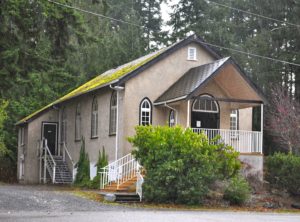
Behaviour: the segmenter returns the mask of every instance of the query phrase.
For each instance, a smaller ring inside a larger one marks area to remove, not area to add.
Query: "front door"
[[[192,106],[191,119],[191,127],[194,128],[219,129],[219,121],[220,117],[219,112],[219,106],[217,102],[218,101],[215,101],[213,97],[207,94],[205,94],[200,96],[195,99]]]
[[[56,154],[57,140],[57,128],[58,124],[56,123],[51,123],[43,122],[42,125],[42,139],[47,139],[47,141],[48,147],[52,155],[54,155]]]
[[[219,127],[219,114],[217,113],[196,112],[195,112],[192,112],[191,121],[191,127],[194,128],[199,128],[214,129],[218,129]]]

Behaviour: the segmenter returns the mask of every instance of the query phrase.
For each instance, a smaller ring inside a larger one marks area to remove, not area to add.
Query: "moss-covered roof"
[[[29,115],[15,124],[18,125],[24,123],[51,107],[58,104],[78,96],[95,90],[116,82],[117,82],[119,78],[123,77],[152,60],[168,48],[165,48],[155,52],[139,58],[133,61],[126,64],[120,66],[114,69],[109,70],[101,74],[75,89],[69,93],[51,103],[44,107]]]

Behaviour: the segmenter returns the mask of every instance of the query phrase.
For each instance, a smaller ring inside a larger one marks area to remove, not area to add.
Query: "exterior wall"
[[[253,108],[252,107],[250,108],[240,109],[239,112],[239,130],[253,131],[252,130],[252,112]]]
[[[23,182],[24,180],[24,174],[25,168],[24,170],[25,164],[25,155],[28,148],[28,129],[27,125],[25,125],[23,126],[18,128],[18,149],[17,162],[18,160],[17,169],[17,178],[18,180]],[[22,145],[21,140],[21,128],[25,129],[24,130],[24,142]]]
[[[105,88],[99,90],[92,94],[86,94],[73,100],[69,102],[64,104],[66,110],[67,118],[67,139],[66,144],[67,148],[71,155],[74,162],[78,162],[81,145],[81,141],[75,141],[75,117],[77,104],[80,103],[81,107],[81,133],[85,140],[85,147],[86,151],[89,155],[90,162],[91,166],[91,175],[95,175],[95,165],[98,159],[99,150],[102,150],[103,146],[110,161],[115,160],[115,147],[116,135],[109,135],[110,107],[110,102],[112,93],[112,89]],[[98,138],[91,138],[91,124],[92,102],[95,95],[98,105]],[[123,94],[121,91],[119,94],[119,105],[120,109],[119,112],[122,112],[122,106]],[[122,154],[120,148],[118,154],[119,158]],[[120,124],[120,129],[122,129],[122,124]],[[123,118],[119,115],[119,119]],[[122,135],[122,131],[120,134]]]
[[[94,176],[96,168],[94,166],[97,161],[99,151],[104,147],[110,161],[115,160],[115,149],[116,135],[109,135],[110,105],[110,101],[113,90],[108,88],[104,88],[99,90],[92,94],[87,94],[74,99],[65,103],[63,107],[59,110],[50,110],[32,121],[28,125],[28,130],[25,131],[25,146],[18,145],[18,179],[20,174],[20,166],[22,154],[24,153],[24,164],[25,170],[23,183],[39,183],[39,161],[37,155],[37,143],[41,138],[41,134],[42,122],[58,122],[58,154],[60,149],[60,153],[62,156],[62,146],[60,142],[60,133],[61,121],[59,117],[62,115],[62,108],[65,107],[67,118],[67,133],[66,146],[74,162],[74,163],[78,162],[81,145],[81,141],[75,141],[75,117],[77,104],[81,103],[81,131],[82,135],[85,139],[85,147],[90,159],[91,167],[91,176]],[[91,120],[92,102],[95,95],[98,103],[98,138],[91,138]],[[123,110],[123,103],[124,91],[118,92],[119,98],[119,138],[122,138],[123,134]],[[120,147],[118,151],[118,159],[123,155],[122,150]],[[122,140],[119,139],[119,146],[122,147]]]
[[[243,172],[242,172],[245,177],[249,176],[253,176],[260,180],[261,181],[263,181],[263,155],[259,154],[250,154],[248,155],[244,154],[240,154],[239,158],[243,164]]]
[[[126,141],[126,137],[134,135],[134,127],[139,124],[139,105],[143,98],[148,97],[152,103],[156,99],[168,88],[191,68],[214,61],[213,57],[209,54],[201,47],[198,44],[192,43],[176,51],[133,78],[126,82],[125,86],[124,107],[124,119],[128,121],[124,121],[124,135],[123,139],[124,145],[124,154],[129,153],[131,149],[131,145]],[[152,124],[155,125],[164,125],[168,122],[169,109],[158,107],[153,107]],[[192,46],[197,48],[197,61],[188,61],[187,58],[188,47]]]
[[[24,183],[38,183],[39,181],[39,169],[38,148],[38,141],[42,140],[41,139],[41,136],[42,122],[58,122],[58,111],[54,110],[50,110],[37,118],[33,121],[29,123],[28,124],[25,138],[24,161]],[[18,155],[19,158],[21,154],[22,156],[22,152],[21,151]],[[18,160],[18,166],[20,163],[18,158]]]

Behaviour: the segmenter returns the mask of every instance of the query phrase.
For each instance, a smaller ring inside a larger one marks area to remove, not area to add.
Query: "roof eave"
[[[188,96],[186,95],[184,96],[183,96],[167,100],[158,102],[154,102],[153,105],[158,106],[159,105],[163,105],[163,104],[176,102],[182,100],[183,100]]]

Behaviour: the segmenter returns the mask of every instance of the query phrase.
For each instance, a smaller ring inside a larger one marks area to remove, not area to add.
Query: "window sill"
[[[94,136],[89,139],[98,139],[98,136]]]
[[[109,137],[117,136],[116,135],[116,133],[109,133]]]
[[[187,59],[187,61],[195,61],[195,62],[199,60],[195,59]]]
[[[81,139],[75,139],[75,143],[80,142],[81,142]]]

